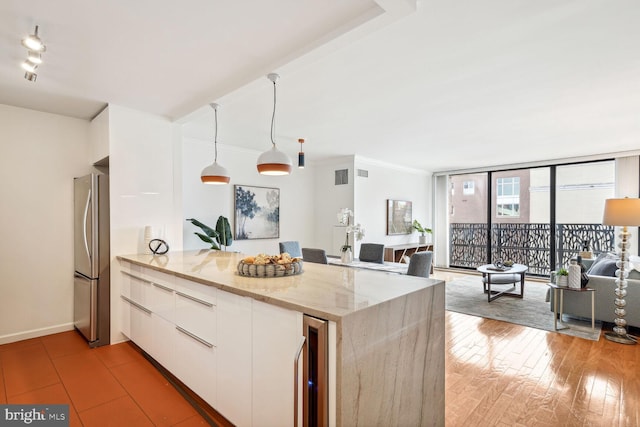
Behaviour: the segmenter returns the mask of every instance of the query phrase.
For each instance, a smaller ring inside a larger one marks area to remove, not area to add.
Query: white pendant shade
[[[271,149],[261,154],[257,161],[257,169],[260,174],[265,175],[272,175],[276,176],[287,175],[291,173],[292,163],[287,155],[277,149],[275,141],[275,123],[276,101],[276,84],[279,78],[279,75],[275,73],[270,73],[267,77],[273,84],[274,95],[273,98],[273,111],[271,123]]]
[[[210,106],[214,109],[215,124],[214,147],[215,153],[214,162],[210,165],[205,167],[201,173],[201,180],[203,184],[221,185],[230,183],[230,176],[226,168],[220,166],[217,162],[217,133],[218,129],[217,118],[217,110],[219,105],[215,103],[211,103]]]
[[[259,173],[265,175],[287,175],[291,173],[292,163],[288,156],[284,153],[277,149],[277,148],[274,144],[271,149],[261,154],[257,161],[257,168]]]
[[[201,174],[201,181],[206,184],[221,185],[230,183],[230,177],[228,171],[223,167],[214,161],[214,163],[204,168]]]

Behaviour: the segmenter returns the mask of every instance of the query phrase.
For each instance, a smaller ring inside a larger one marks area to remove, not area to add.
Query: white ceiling
[[[213,139],[213,113],[206,103],[219,102],[219,141],[222,146],[268,150],[274,87],[264,76],[273,70],[282,76],[277,86],[276,139],[279,147],[294,157],[298,149],[297,138],[304,137],[308,161],[351,154],[432,171],[478,167],[640,149],[640,3],[636,0],[464,0],[401,0],[188,0],[184,1],[120,0],[6,0],[0,3],[0,46],[4,57],[0,64],[0,103],[89,119],[108,102],[169,117],[183,123],[186,137]],[[36,84],[24,81],[19,64],[27,54],[18,41],[38,24],[47,48]]]

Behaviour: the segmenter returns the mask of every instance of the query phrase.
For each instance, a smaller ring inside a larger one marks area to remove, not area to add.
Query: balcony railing
[[[472,268],[498,260],[509,260],[529,266],[528,274],[541,276],[548,275],[552,269],[550,265],[550,225],[541,223],[519,224],[505,223],[491,224],[491,259],[487,255],[487,223],[451,223],[450,228],[450,267]],[[556,262],[561,265],[568,265],[570,259],[579,254],[586,240],[591,251],[596,255],[602,252],[614,251],[614,227],[597,224],[557,224],[555,229],[556,241]]]

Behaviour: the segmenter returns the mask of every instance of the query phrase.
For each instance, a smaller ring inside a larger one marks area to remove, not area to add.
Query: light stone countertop
[[[118,256],[118,260],[123,260],[206,285],[213,286],[222,290],[325,319],[339,321],[345,316],[444,282],[439,280],[422,278],[387,272],[312,263],[303,263],[303,273],[298,275],[274,278],[257,278],[240,276],[237,272],[237,264],[246,255],[238,253],[210,250],[168,252],[164,255],[135,254]]]

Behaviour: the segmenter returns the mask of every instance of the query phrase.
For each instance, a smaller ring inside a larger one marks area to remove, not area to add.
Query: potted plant
[[[215,229],[214,229],[195,219],[186,219],[194,225],[200,228],[204,233],[195,232],[196,235],[203,241],[211,245],[211,249],[220,250],[223,245],[226,252],[226,247],[231,245],[233,241],[232,234],[229,222],[227,218],[223,216],[220,216],[217,221]]]
[[[419,243],[421,244],[425,244],[426,242],[426,233],[431,234],[432,232],[431,228],[426,228],[422,226],[418,220],[414,219],[411,227],[422,234],[419,237]]]
[[[560,286],[564,286],[564,287],[568,286],[568,272],[569,271],[564,268],[560,268],[556,273],[556,277],[557,285]]]

